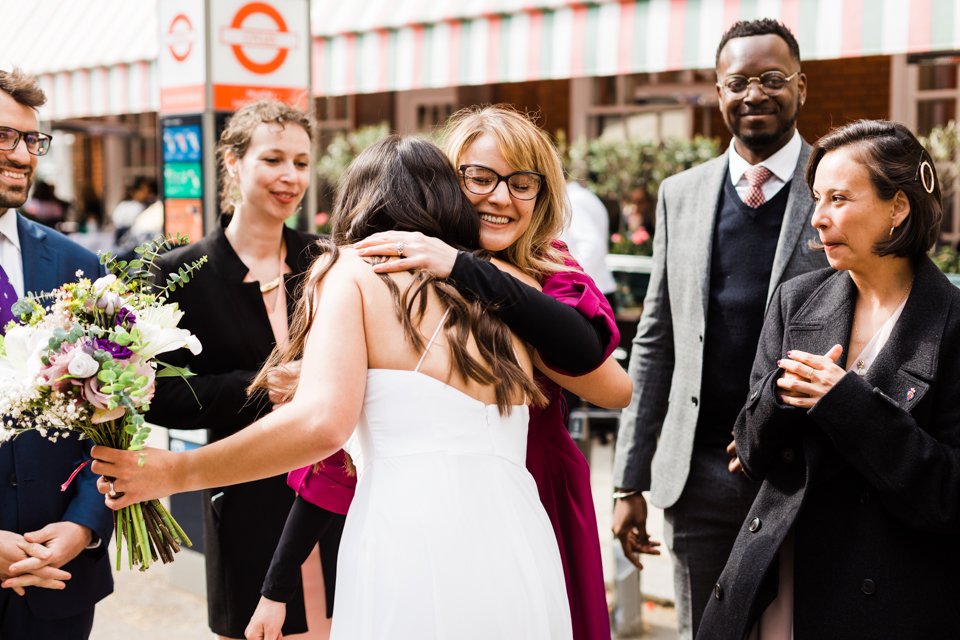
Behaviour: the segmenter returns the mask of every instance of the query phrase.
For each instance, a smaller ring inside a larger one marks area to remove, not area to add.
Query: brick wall
[[[888,118],[890,98],[890,56],[873,56],[869,57],[804,62],[802,68],[807,77],[807,100],[798,119],[798,129],[808,142],[813,143],[832,128],[860,118]],[[724,149],[729,142],[730,135],[719,113],[716,109],[711,120],[711,130],[720,135]]]

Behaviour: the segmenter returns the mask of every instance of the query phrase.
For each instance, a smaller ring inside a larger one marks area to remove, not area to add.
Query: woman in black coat
[[[735,426],[736,448],[746,473],[764,482],[704,614],[698,638],[797,638],[960,638],[960,544],[960,293],[925,255],[938,236],[941,214],[939,181],[929,156],[904,126],[884,121],[859,121],[828,134],[815,145],[806,174],[817,204],[812,221],[832,267],[784,283],[771,300],[753,369],[750,397]]]
[[[220,140],[226,210],[233,212],[226,227],[218,226],[198,243],[172,251],[157,261],[162,278],[206,254],[208,262],[169,298],[186,313],[180,325],[198,337],[204,349],[198,356],[170,357],[171,364],[188,367],[195,375],[187,381],[177,378],[161,379],[148,419],[160,425],[181,429],[207,428],[210,441],[220,440],[242,429],[273,409],[271,399],[261,392],[247,397],[247,388],[277,342],[284,341],[298,290],[314,255],[315,237],[286,227],[283,222],[295,213],[309,183],[311,123],[303,113],[277,102],[259,102],[234,113]],[[260,597],[261,585],[295,496],[282,475],[267,479],[203,492],[203,508],[209,627],[222,637],[241,638]],[[307,631],[303,592],[299,578],[287,609],[284,637]],[[323,596],[307,592],[308,607],[317,609],[316,624],[323,626]],[[336,534],[342,527],[343,515],[329,514]],[[314,582],[320,583],[320,564],[315,558],[308,568],[315,568]],[[323,560],[332,569],[336,555]]]

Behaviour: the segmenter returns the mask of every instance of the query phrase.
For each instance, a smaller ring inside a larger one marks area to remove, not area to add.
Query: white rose
[[[95,296],[98,297],[108,290],[113,283],[117,281],[117,276],[113,274],[108,274],[94,281],[92,286]]]
[[[100,367],[99,363],[89,354],[81,350],[77,350],[70,361],[67,368],[69,374],[76,378],[87,378],[97,373]]]

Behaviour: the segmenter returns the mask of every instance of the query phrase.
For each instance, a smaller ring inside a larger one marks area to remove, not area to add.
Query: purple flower
[[[133,311],[124,306],[120,308],[115,318],[115,326],[124,326],[128,328],[133,327],[136,323],[137,318]]]
[[[99,338],[94,341],[94,348],[108,352],[114,360],[121,360],[130,358],[133,354],[131,350],[108,339],[104,338]]]

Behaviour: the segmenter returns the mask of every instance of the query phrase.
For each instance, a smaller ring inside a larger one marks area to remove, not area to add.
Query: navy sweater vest
[[[725,179],[713,236],[709,294],[704,345],[699,416],[695,441],[696,446],[725,447],[732,439],[732,430],[737,417],[746,400],[749,388],[749,378],[762,326],[771,272],[790,188],[789,182],[767,202],[754,210],[743,203],[730,180]]]

